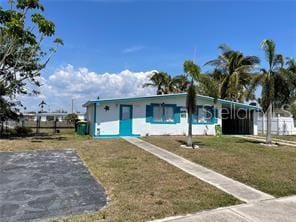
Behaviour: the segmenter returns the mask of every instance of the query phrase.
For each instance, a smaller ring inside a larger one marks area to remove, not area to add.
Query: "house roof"
[[[96,104],[99,105],[103,103],[125,102],[132,102],[141,101],[149,99],[169,98],[180,97],[186,97],[187,93],[177,93],[173,94],[154,95],[150,96],[134,97],[112,98],[108,99],[103,99],[91,101],[86,102],[82,107],[86,107],[92,104]],[[244,108],[253,109],[259,109],[255,106],[246,104],[222,99],[216,99],[212,97],[201,95],[197,95],[197,100],[201,99],[201,100],[220,103],[227,106],[232,106]]]

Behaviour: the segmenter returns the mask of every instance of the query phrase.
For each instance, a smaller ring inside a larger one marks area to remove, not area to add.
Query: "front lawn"
[[[76,150],[91,172],[102,184],[106,189],[110,202],[106,208],[99,212],[69,218],[68,220],[81,221],[100,221],[105,219],[107,221],[144,221],[176,215],[183,214],[240,203],[237,199],[219,190],[172,166],[150,154],[130,144],[123,140],[94,140],[86,137],[71,135],[64,136],[20,139],[8,140],[0,140],[0,151],[17,151],[49,149],[61,149],[72,148]]]
[[[278,197],[282,196],[295,195],[296,193],[296,151],[295,147],[291,147],[281,146],[274,148],[262,146],[258,142],[250,141],[241,138],[225,137],[208,137],[202,136],[198,137],[194,137],[194,141],[202,148],[196,150],[180,148],[180,145],[185,142],[185,137],[181,136],[150,136],[143,139],[186,158],[192,161],[212,169],[220,173],[244,183],[262,191]]]

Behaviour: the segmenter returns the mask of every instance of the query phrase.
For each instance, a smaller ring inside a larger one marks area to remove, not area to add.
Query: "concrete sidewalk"
[[[294,222],[296,218],[296,196],[294,196],[281,198],[263,201],[255,203],[247,204],[243,204],[234,206],[199,212],[199,213],[182,216],[171,217],[153,221],[154,222],[212,222],[231,222],[235,221],[242,222],[280,222]]]
[[[258,136],[248,135],[236,135],[233,137],[244,138],[242,139],[252,140],[264,143],[266,142],[266,138]],[[291,141],[279,139],[273,138],[273,143],[276,143],[283,146],[289,146],[296,147],[296,143],[295,141]]]
[[[268,194],[267,194],[234,180],[216,172],[200,165],[192,162],[186,159],[168,151],[149,143],[137,138],[129,137],[124,137],[123,139],[140,148],[150,153],[188,173],[194,176],[199,179],[204,181],[233,196],[245,202],[250,203],[275,198]]]

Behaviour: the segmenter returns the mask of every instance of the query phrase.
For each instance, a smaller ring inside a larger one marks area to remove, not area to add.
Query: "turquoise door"
[[[120,136],[131,136],[132,134],[132,105],[120,105]]]

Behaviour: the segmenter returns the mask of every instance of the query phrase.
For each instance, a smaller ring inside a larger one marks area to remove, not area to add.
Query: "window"
[[[122,106],[122,112],[121,110],[122,115],[121,120],[126,120],[131,119],[130,112],[130,110],[131,108],[127,106]]]
[[[179,107],[178,107],[174,104],[167,104],[161,103],[163,104],[155,104],[147,105],[146,110],[146,121],[151,123],[168,124],[174,124],[180,122],[180,116]]]
[[[154,107],[153,105],[153,120],[156,122],[160,122],[162,121],[163,111],[162,109],[163,107],[159,105],[155,105]]]
[[[215,112],[214,111],[214,107],[212,106],[197,106],[195,114],[193,116],[193,123],[196,124],[212,124],[216,122]]]
[[[174,122],[174,107],[170,106],[165,106],[163,107],[164,111],[164,115],[163,118],[164,122]]]

